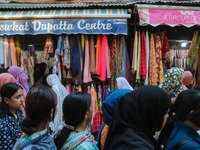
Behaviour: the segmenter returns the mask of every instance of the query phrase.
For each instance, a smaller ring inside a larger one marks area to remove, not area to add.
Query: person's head
[[[44,75],[47,67],[47,64],[43,62],[41,64],[41,68]]]
[[[133,90],[133,89],[130,85],[126,79],[127,78],[122,77],[118,77],[117,79],[116,77],[116,81],[117,83],[118,89],[128,89]]]
[[[8,73],[8,70],[7,69],[2,67],[1,69],[0,67],[0,74],[3,73]]]
[[[7,83],[16,83],[16,79],[10,74],[8,73],[1,73],[0,76],[0,90],[2,86]]]
[[[63,113],[66,126],[62,129],[60,134],[54,139],[54,141],[58,149],[60,149],[68,137],[71,132],[72,131],[76,129],[76,127],[84,122],[87,124],[91,121],[92,117],[92,112],[93,114],[92,108],[91,95],[87,93],[83,92],[75,92],[70,94],[64,99],[63,106]],[[72,127],[70,128],[66,127],[68,126]]]
[[[187,67],[187,68],[183,70],[185,71],[190,71],[192,74],[194,78],[195,73],[195,69],[192,67]]]
[[[50,67],[49,70],[49,74],[52,74],[53,72],[53,67]]]
[[[55,74],[50,74],[52,75],[48,75],[47,80],[46,78],[48,85],[50,85],[51,87],[58,84],[62,84],[61,83],[57,75]]]
[[[48,125],[49,122],[53,120],[57,112],[57,97],[53,90],[50,88],[45,86],[42,86],[34,88],[33,89],[29,91],[26,97],[25,112],[26,110],[26,118],[22,123],[22,131],[29,135],[33,134],[36,130],[42,124]]]
[[[175,126],[175,122],[178,120],[184,122],[190,126],[192,122],[192,126],[190,127],[200,127],[200,92],[197,90],[193,89],[189,89],[184,91],[179,94],[175,102],[174,107],[172,111],[172,113],[174,113],[175,114],[168,118],[167,122],[160,135],[159,140],[159,145],[163,145],[165,146],[168,140],[171,133]],[[190,122],[189,124],[187,123]]]
[[[183,85],[188,86],[190,83],[191,85],[191,83],[193,80],[193,76],[191,72],[189,71],[184,71],[183,75],[181,80]]]
[[[162,89],[163,88],[168,94],[172,93],[176,95],[176,96],[181,92],[184,90],[184,86],[182,85],[181,81],[183,74],[184,70],[182,68],[174,67],[175,68],[168,69],[164,76],[164,82],[159,85]]]
[[[23,90],[21,86],[15,83],[7,83],[3,85],[0,91],[0,118],[5,116],[8,112],[9,111],[15,112],[17,110],[23,107],[23,100],[24,102],[23,95]]]
[[[120,136],[124,133],[119,132],[122,131],[123,131],[130,134],[131,136],[131,133],[136,133],[141,132],[150,140],[148,141],[153,141],[153,136],[155,132],[161,130],[166,121],[167,115],[170,105],[170,96],[162,89],[156,86],[152,86],[148,85],[150,86],[144,86],[137,89],[132,92],[128,93],[121,98],[114,116],[112,122],[106,141],[107,144],[105,146],[111,142],[112,137],[116,137],[125,138]],[[119,127],[120,127],[120,131],[119,131]]]
[[[112,118],[117,107],[119,101],[121,97],[128,93],[132,91],[133,90],[125,89],[120,89],[116,90],[113,92],[103,101],[102,106],[102,111],[104,116],[104,120],[105,124],[107,124],[109,127],[111,124]]]

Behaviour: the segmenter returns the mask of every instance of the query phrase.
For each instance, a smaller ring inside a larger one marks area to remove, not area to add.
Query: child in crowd
[[[24,117],[20,109],[23,107],[23,100],[24,102],[23,95],[23,90],[21,86],[15,83],[7,83],[2,86],[0,92],[1,96],[0,97],[0,149],[3,150],[7,150],[12,149],[16,141],[22,134],[21,126],[20,125],[24,119]]]
[[[69,149],[78,150],[82,149],[89,150],[98,150],[96,143],[94,140],[94,138],[88,130],[87,125],[91,122],[93,110],[92,111],[92,106],[91,97],[88,93],[80,92],[70,93],[64,100],[63,105],[64,120],[65,120],[62,125],[61,124],[55,134],[54,139],[57,148],[62,150],[65,149]]]
[[[57,97],[56,95],[51,88],[42,86],[40,87],[34,88],[30,91],[29,92],[26,97],[26,118],[22,123],[22,131],[24,132],[23,136],[19,139],[17,141],[13,149],[16,150],[30,150],[34,149],[51,150],[55,150],[57,149],[53,140],[51,136],[47,130],[47,125],[48,127],[49,122],[53,120],[56,114],[57,108]]]

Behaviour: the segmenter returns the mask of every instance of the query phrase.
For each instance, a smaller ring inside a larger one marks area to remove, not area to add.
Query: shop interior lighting
[[[186,47],[187,43],[186,42],[182,42],[184,43],[181,43],[181,47]]]

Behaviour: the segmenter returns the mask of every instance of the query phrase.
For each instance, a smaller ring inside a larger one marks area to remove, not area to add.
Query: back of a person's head
[[[193,80],[193,76],[191,72],[189,71],[184,71],[182,78],[182,84],[186,86],[188,86]]]
[[[21,87],[21,89],[23,88],[19,85],[15,83],[6,83],[8,84],[4,84],[1,89],[0,92],[0,100],[1,98],[0,103],[0,118],[6,116],[4,115],[8,113],[8,109],[9,109],[7,104],[5,103],[4,98],[6,98],[11,99],[11,98]]]
[[[65,127],[63,128],[60,133],[54,140],[55,143],[58,149],[62,148],[63,145],[66,140],[71,132],[72,131],[80,124],[84,121],[85,117],[85,114],[90,110],[91,100],[91,95],[87,93],[83,92],[75,92],[70,94],[64,99],[63,106],[63,112],[65,123],[68,126],[74,127],[70,129],[70,128]]]
[[[197,111],[195,110],[200,110],[200,93],[198,90],[192,89],[188,89],[190,90],[186,90],[180,93],[177,98],[174,105],[173,111],[170,112],[175,114],[169,117],[165,126],[162,130],[158,140],[160,145],[166,146],[168,140],[171,133],[175,126],[176,121],[178,120],[183,122],[187,120],[188,119],[192,121],[193,123],[199,127],[200,127],[200,122],[195,122],[195,118],[193,117],[194,118],[189,117],[192,110]],[[197,117],[196,119],[198,119]],[[199,114],[200,116],[200,113]]]
[[[195,69],[192,67],[186,67],[188,68],[184,69],[184,71],[190,71],[194,77],[195,73]]]
[[[25,112],[26,110],[26,118],[22,123],[22,127],[23,125],[22,131],[29,135],[33,134],[36,130],[36,128],[39,124],[43,122],[48,123],[46,122],[51,121],[54,119],[57,105],[57,97],[56,95],[51,88],[44,86],[40,86],[42,87],[36,87],[29,91],[26,97]],[[51,112],[53,109],[53,115],[51,118]]]
[[[7,83],[16,83],[16,79],[13,77],[14,76],[8,73],[1,73],[0,76],[0,90],[2,86]]]

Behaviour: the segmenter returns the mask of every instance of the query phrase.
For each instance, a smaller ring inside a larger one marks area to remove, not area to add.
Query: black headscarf
[[[3,73],[8,73],[7,69],[2,67],[1,69],[0,67],[0,74]]]
[[[144,86],[139,88],[134,91],[127,94],[120,99],[118,106],[110,127],[104,148],[106,150],[117,150],[121,149],[126,150],[132,149],[137,150],[152,150],[156,149],[157,141],[153,137],[154,134],[161,129],[163,122],[163,118],[169,108],[170,104],[170,96],[162,89],[156,86]]]

